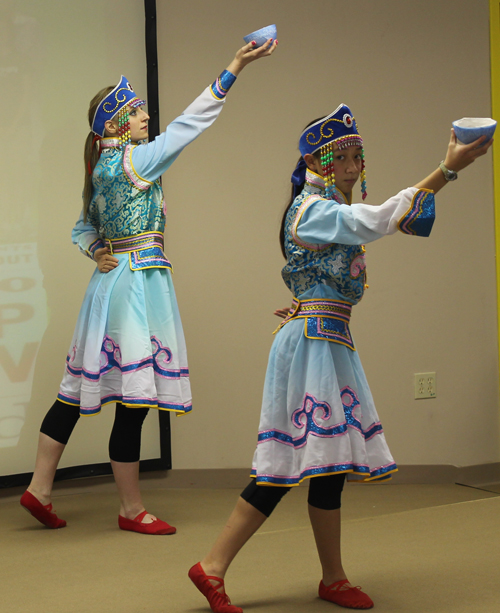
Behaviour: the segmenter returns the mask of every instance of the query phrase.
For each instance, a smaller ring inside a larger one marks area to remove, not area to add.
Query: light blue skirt
[[[357,352],[341,344],[329,341],[306,338],[304,333],[305,319],[292,319],[278,332],[271,349],[265,383],[257,446],[253,459],[252,474],[260,485],[283,486],[295,486],[307,478],[338,473],[350,473],[365,481],[387,479],[397,468],[388,447],[367,381]]]
[[[102,405],[113,402],[121,402],[127,406],[159,408],[183,414],[192,410],[192,401],[185,341],[170,270],[157,268],[134,271],[130,270],[128,254],[115,254],[119,261],[118,267],[108,273],[94,272],[85,295],[66,362],[66,368],[57,399],[68,404],[79,406],[81,415],[98,414]]]

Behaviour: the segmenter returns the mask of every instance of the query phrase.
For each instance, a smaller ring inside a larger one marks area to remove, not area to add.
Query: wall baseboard
[[[165,476],[167,488],[194,488],[217,489],[243,489],[250,481],[250,468],[227,468],[225,469],[174,469],[162,472]],[[155,477],[154,472],[150,476]]]
[[[392,480],[384,483],[384,485],[399,484],[456,484],[477,487],[489,484],[500,483],[500,462],[479,465],[459,467],[448,465],[400,465],[398,472],[394,474]],[[250,470],[246,468],[206,469],[179,469],[165,470],[155,469],[146,465],[141,473],[141,481],[146,488],[148,480],[164,480],[160,487],[173,488],[235,489],[242,491],[250,481]],[[7,483],[0,490],[0,499],[14,495],[13,492],[20,495],[28,481]],[[55,490],[82,487],[82,478],[69,478],[69,480],[62,480],[55,483]],[[85,478],[85,485],[90,486],[114,481],[111,475],[103,474]],[[307,486],[309,480],[305,480],[300,486]],[[25,476],[30,477],[31,473]]]
[[[486,464],[462,467],[457,467],[458,475],[456,481],[456,483],[475,486],[500,482],[500,462]]]
[[[411,484],[455,483],[463,485],[477,486],[490,483],[500,482],[500,462],[463,467],[450,465],[403,465],[399,466],[399,471],[393,475],[392,483]]]

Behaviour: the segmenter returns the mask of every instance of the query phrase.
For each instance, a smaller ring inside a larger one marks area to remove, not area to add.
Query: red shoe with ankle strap
[[[52,512],[53,504],[44,505],[30,492],[26,489],[20,500],[20,504],[34,517],[40,522],[47,527],[53,529],[63,528],[67,525],[66,521],[57,517],[56,513]]]
[[[359,588],[351,585],[347,579],[333,583],[326,587],[322,580],[319,585],[319,597],[325,600],[329,601],[346,608],[359,609],[368,609],[373,608],[374,604],[370,597]]]
[[[242,608],[232,605],[228,596],[225,592],[223,579],[215,576],[210,576],[206,575],[199,562],[189,570],[188,575],[191,580],[198,589],[207,599],[213,613],[244,613]],[[212,581],[218,582],[214,585],[210,582]],[[217,591],[222,587],[222,592]]]
[[[170,535],[176,533],[176,528],[161,520],[156,517],[151,523],[142,523],[142,519],[149,513],[145,510],[132,520],[119,515],[118,521],[119,529],[132,531],[144,534],[159,535]]]

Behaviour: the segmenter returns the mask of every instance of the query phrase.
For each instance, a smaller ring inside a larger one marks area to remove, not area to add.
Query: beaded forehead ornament
[[[345,104],[340,104],[335,111],[305,129],[301,135],[299,142],[299,148],[301,155],[312,154],[319,150],[327,197],[331,199],[335,191],[334,156],[334,143],[341,150],[352,146],[363,147],[363,141],[358,131],[356,122],[349,108]],[[360,177],[361,183],[362,199],[366,199],[366,180],[364,156],[363,149],[361,153],[362,164]]]
[[[132,87],[126,78],[122,76],[120,81],[117,85],[99,104],[93,119],[92,127],[92,131],[101,137],[105,137],[105,122],[112,119],[118,114],[119,136],[120,146],[126,146],[130,141],[129,108],[134,108],[145,105],[145,101],[137,97]]]

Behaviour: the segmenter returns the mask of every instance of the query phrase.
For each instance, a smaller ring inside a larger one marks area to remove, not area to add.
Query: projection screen
[[[39,427],[44,415],[56,398],[73,329],[86,286],[95,265],[71,244],[71,230],[80,213],[83,181],[83,144],[88,131],[87,112],[90,99],[103,87],[116,84],[124,73],[141,96],[146,97],[146,60],[144,38],[144,3],[131,0],[88,0],[81,2],[66,0],[3,0],[0,15],[0,90],[4,99],[3,145],[0,154],[2,172],[0,240],[0,476],[27,473],[33,471]],[[108,462],[107,442],[113,419],[114,405],[107,405],[99,416],[81,418],[59,466],[67,467]],[[144,426],[142,458],[158,458],[160,454],[157,412],[152,410]]]

